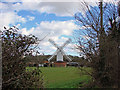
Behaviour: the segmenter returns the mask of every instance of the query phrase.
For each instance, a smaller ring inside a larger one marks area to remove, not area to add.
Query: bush
[[[32,55],[31,51],[34,50],[35,44],[37,44],[38,38],[33,35],[28,35],[28,36],[20,34],[18,32],[19,29],[14,26],[15,27],[12,27],[8,29],[7,30],[5,26],[4,29],[6,29],[2,31],[2,36],[1,34],[2,42],[2,72],[3,70],[2,74],[3,82],[2,80],[3,84],[2,85],[3,89],[8,88],[25,87],[31,87],[35,86],[36,88],[37,84],[36,85],[35,81],[40,81],[38,77],[36,76],[35,78],[35,74],[39,73],[40,75],[40,71],[37,71],[39,70],[30,73],[26,72],[25,73],[26,62],[24,57],[23,59],[23,56],[28,55]],[[39,86],[39,88],[41,84],[41,88],[42,87],[41,83]],[[34,78],[33,76],[34,74]],[[41,80],[41,77],[40,78]]]

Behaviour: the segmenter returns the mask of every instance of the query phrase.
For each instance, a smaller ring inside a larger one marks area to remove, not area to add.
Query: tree
[[[119,40],[120,42],[119,35],[120,37],[119,29],[117,29],[117,25],[116,18],[118,15],[117,11],[117,7],[112,3],[104,3],[104,5],[102,0],[101,1],[100,3],[95,3],[98,5],[95,7],[93,7],[89,5],[85,2],[82,2],[83,5],[87,10],[85,14],[86,15],[83,15],[80,13],[75,14],[75,18],[80,25],[83,26],[85,31],[83,32],[81,32],[85,35],[81,37],[76,37],[78,38],[77,40],[79,44],[78,47],[78,49],[82,51],[82,52],[91,63],[91,67],[93,68],[93,72],[91,76],[93,77],[94,84],[97,84],[98,87],[118,87],[117,82],[118,77],[118,63],[117,65],[118,59],[118,51],[120,43]],[[115,78],[115,74],[116,76],[117,78]],[[113,51],[111,50],[112,48],[113,50]],[[114,73],[114,74],[112,73],[113,71]],[[77,34],[76,36],[78,36]],[[112,24],[109,24],[110,23]]]
[[[28,35],[28,36],[20,34],[18,32],[19,29],[14,26],[8,29],[5,26],[4,29],[6,29],[2,31],[2,36],[1,34],[2,42],[2,70],[3,86],[2,84],[3,89],[8,88],[13,88],[13,87],[15,88],[20,87],[18,88],[27,87],[34,87],[34,82],[40,81],[39,77],[34,78],[36,73],[40,75],[41,74],[39,70],[34,71],[29,73],[30,72],[26,72],[25,59],[24,57],[23,59],[23,56],[28,55],[30,55],[32,50],[36,49],[35,48],[35,44],[38,44],[38,38],[33,35]],[[38,86],[42,86],[42,84],[41,84]],[[32,77],[32,81],[31,79]]]

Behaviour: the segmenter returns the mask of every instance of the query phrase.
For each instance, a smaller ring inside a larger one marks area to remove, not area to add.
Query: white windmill
[[[66,54],[63,49],[65,46],[71,42],[71,39],[68,39],[62,46],[58,46],[53,40],[49,39],[49,42],[54,45],[57,49],[49,59],[48,57],[48,61],[50,61],[56,54],[57,56],[57,62],[63,62],[63,56],[65,56],[65,57],[68,61],[72,61],[70,57],[66,55]]]

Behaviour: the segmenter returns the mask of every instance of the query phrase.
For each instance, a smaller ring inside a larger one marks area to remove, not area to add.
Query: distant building
[[[67,62],[67,66],[79,66],[78,62]]]

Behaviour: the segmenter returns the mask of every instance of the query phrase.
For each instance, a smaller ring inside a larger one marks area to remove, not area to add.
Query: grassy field
[[[91,79],[90,76],[86,75],[84,71],[79,71],[81,70],[75,67],[40,67],[39,69],[41,70],[44,77],[43,76],[44,82],[45,89],[46,88],[77,88],[78,86],[82,86],[83,84],[88,83],[89,80]],[[34,69],[36,67],[27,67],[26,69],[30,70],[30,71]],[[84,68],[85,70],[90,71],[90,68]]]

